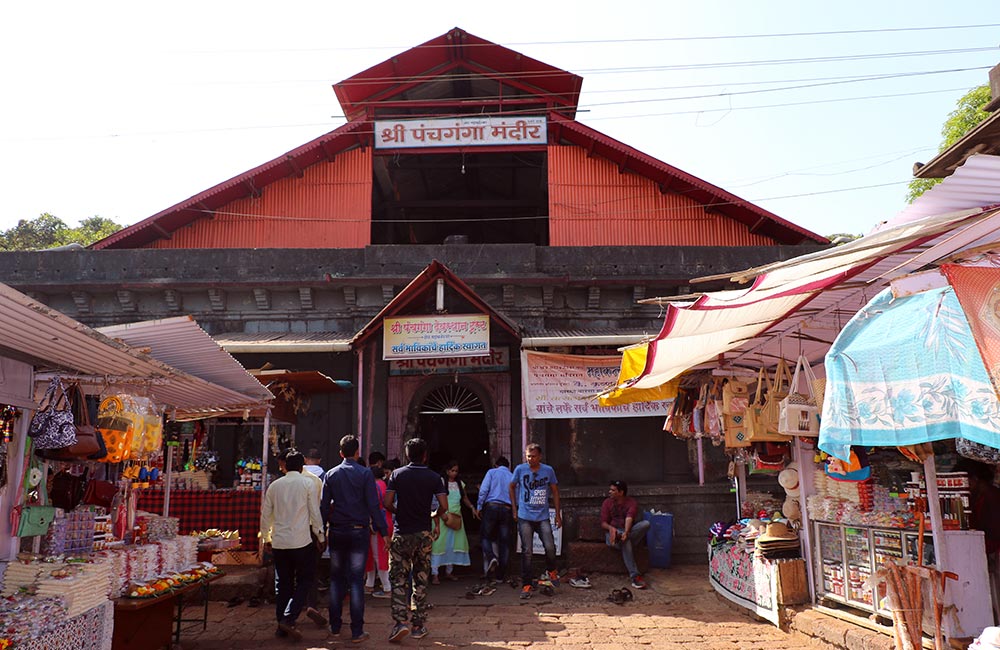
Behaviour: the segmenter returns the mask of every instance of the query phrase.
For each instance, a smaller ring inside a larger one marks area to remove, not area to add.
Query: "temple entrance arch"
[[[492,464],[493,451],[497,446],[495,409],[488,390],[476,381],[456,376],[428,380],[414,393],[409,406],[408,421],[416,425],[408,437],[423,437],[428,443],[428,466],[439,472],[447,462],[457,460],[466,484],[477,484]]]

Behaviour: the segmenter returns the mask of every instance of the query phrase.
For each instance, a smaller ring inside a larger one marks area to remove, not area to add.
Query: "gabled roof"
[[[357,349],[380,329],[385,318],[407,313],[406,308],[422,297],[426,292],[433,291],[437,280],[442,278],[446,285],[470,303],[473,308],[488,315],[517,340],[521,339],[520,328],[512,321],[494,309],[448,268],[437,260],[434,260],[422,271],[351,339],[351,347]]]
[[[541,96],[531,109],[534,114],[548,114],[550,143],[564,142],[585,148],[589,153],[615,162],[623,172],[630,171],[658,183],[662,191],[681,192],[710,209],[744,224],[751,232],[773,238],[778,244],[829,243],[827,239],[785,220],[760,207],[584,125],[573,119],[582,81],[580,77],[529,58],[456,28],[334,86],[350,122],[274,159],[185,200],[91,245],[92,249],[139,248],[161,239],[201,218],[211,218],[214,211],[238,199],[258,195],[266,186],[291,176],[302,176],[305,168],[328,160],[351,148],[371,145],[374,122],[357,118],[363,115],[369,102],[410,101],[410,95],[459,97],[457,84],[476,84],[468,75],[457,74],[465,69],[483,77],[494,96],[499,85],[520,95],[522,101]],[[495,99],[470,100],[474,103],[500,101]],[[476,96],[477,87],[463,89]],[[401,78],[409,79],[412,83],[399,84]]]
[[[423,97],[427,97],[426,85],[454,77],[453,83],[464,83],[466,92],[480,88],[469,88],[473,75],[491,83],[471,95],[499,98],[498,89],[503,85],[515,100],[518,95],[543,98],[550,107],[559,106],[567,115],[574,116],[582,83],[582,77],[546,64],[457,28],[404,52],[334,85],[334,89],[348,119],[352,121],[364,118],[368,107],[373,103],[382,103],[404,97],[412,101],[419,98],[408,96],[409,91],[425,86]],[[462,94],[450,93],[445,96],[458,97]]]
[[[549,113],[549,131],[555,139],[582,147],[592,154],[605,158],[617,164],[622,172],[630,171],[658,183],[662,191],[681,193],[715,211],[746,225],[750,231],[773,238],[781,244],[792,245],[806,243],[829,244],[828,239],[788,221],[746,200],[599,132],[574,120],[567,119],[555,113]]]

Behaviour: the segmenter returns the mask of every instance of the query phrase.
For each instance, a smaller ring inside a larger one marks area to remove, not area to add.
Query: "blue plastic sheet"
[[[896,299],[889,288],[880,293],[850,320],[827,353],[825,361],[827,385],[820,427],[819,448],[836,457],[847,461],[851,446],[899,446],[962,437],[995,447],[1000,445],[1000,403],[991,385],[965,315],[951,286]]]

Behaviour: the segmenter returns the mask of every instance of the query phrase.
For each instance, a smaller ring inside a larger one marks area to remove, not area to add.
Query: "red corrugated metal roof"
[[[300,174],[302,170],[317,163],[322,162],[351,147],[368,144],[371,138],[371,123],[355,122],[346,124],[283,155],[211,188],[92,244],[90,248],[97,250],[115,248],[140,248],[177,230],[199,219],[210,217],[212,211],[234,201],[260,192],[265,186],[292,175]]]
[[[516,339],[521,340],[519,326],[485,302],[482,298],[448,268],[435,259],[422,271],[352,338],[351,343],[352,348],[356,349],[382,327],[384,318],[404,313],[405,308],[427,292],[434,289],[436,280],[442,278],[447,286],[471,303],[474,308],[489,315]]]
[[[545,98],[553,105],[560,105],[565,113],[574,117],[582,84],[582,77],[538,61],[515,51],[473,35],[457,27],[444,34],[404,52],[334,85],[334,89],[345,113],[349,120],[361,119],[365,114],[365,106],[373,101],[386,100],[412,87],[426,82],[456,68],[464,68],[488,76],[494,76],[505,84]]]
[[[549,114],[549,137],[557,142],[563,141],[583,147],[593,154],[600,156],[618,164],[620,171],[630,171],[650,179],[660,184],[662,189],[683,193],[708,208],[719,212],[744,224],[753,232],[770,237],[782,244],[794,245],[809,242],[824,244],[830,243],[828,239],[783,219],[766,210],[711,184],[582,124],[553,112]]]

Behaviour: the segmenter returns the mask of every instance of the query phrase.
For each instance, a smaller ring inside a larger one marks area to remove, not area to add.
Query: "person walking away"
[[[325,543],[317,543],[318,548],[315,559],[316,567],[313,580],[307,595],[305,614],[319,627],[326,627],[328,620],[318,611],[320,585],[325,581],[328,586],[329,578],[329,552]],[[319,451],[311,448],[305,458],[306,464],[300,473],[313,484],[315,495],[322,519],[324,509],[322,502],[323,481],[322,477],[309,470],[309,460],[319,463]],[[324,535],[326,534],[325,523],[324,519]]]
[[[634,554],[634,546],[643,540],[651,524],[644,520],[638,521],[638,506],[634,498],[628,496],[628,486],[625,481],[618,480],[610,482],[608,495],[601,507],[601,525],[605,532],[607,545],[621,551],[623,561],[630,577],[632,588],[643,589],[647,586],[638,570]]]
[[[370,552],[366,566],[366,574],[365,591],[371,593],[376,598],[390,598],[391,586],[389,576],[389,560],[388,549],[390,540],[373,532],[370,537]],[[392,514],[385,509],[384,500],[386,489],[385,474],[381,467],[371,465],[370,469],[375,477],[375,481],[380,501],[379,505],[389,531],[393,530],[393,523]],[[375,586],[376,574],[380,580],[381,588],[376,590]]]
[[[462,513],[462,504],[469,508],[475,517],[479,518],[479,513],[467,497],[465,484],[459,477],[459,466],[457,461],[451,461],[446,464],[442,479],[446,484],[448,492],[447,496],[448,508],[446,512],[438,511],[438,516],[444,525],[438,538],[433,541],[431,562],[432,584],[440,584],[439,572],[441,567],[445,568],[446,578],[453,581],[459,580],[453,573],[454,566],[470,566],[469,545]]]
[[[310,448],[305,455],[305,462],[304,471],[311,473],[321,480],[323,479],[325,472],[321,464],[321,454],[318,448]]]
[[[496,459],[494,467],[487,472],[480,486],[477,503],[482,524],[480,529],[483,554],[484,576],[502,581],[506,579],[508,569],[512,523],[510,492],[509,487],[513,477],[509,468],[510,464],[507,458],[501,456]]]
[[[313,535],[320,545],[323,540],[323,524],[314,485],[302,472],[305,460],[300,452],[293,451],[285,456],[286,474],[273,482],[266,491],[262,508],[260,529],[265,553],[272,553],[274,559],[277,630],[276,635],[298,641],[303,637],[296,627],[296,620],[304,607],[309,589],[315,576],[317,547]]]
[[[324,515],[329,526],[330,566],[331,579],[328,611],[331,632],[336,635],[341,632],[344,596],[349,593],[352,642],[359,643],[368,639],[370,635],[364,631],[364,575],[370,540],[370,532],[373,528],[383,537],[388,534],[385,519],[380,510],[374,477],[368,469],[359,464],[359,441],[354,435],[347,435],[340,439],[340,455],[344,460],[325,474],[323,491]]]
[[[426,590],[430,572],[432,544],[441,532],[437,519],[432,527],[430,504],[436,500],[439,513],[448,510],[445,486],[440,476],[426,466],[427,444],[422,438],[412,438],[405,443],[405,451],[409,464],[393,471],[388,481],[384,502],[386,509],[394,515],[394,530],[389,549],[390,556],[389,569],[392,588],[391,611],[394,624],[389,636],[389,642],[400,642],[408,633],[418,639],[427,635],[427,613]],[[414,609],[411,617],[411,598]],[[407,627],[408,618],[412,628]]]
[[[541,463],[542,451],[540,444],[532,443],[525,448],[526,462],[518,465],[514,471],[509,488],[509,495],[513,506],[512,515],[517,524],[522,552],[521,564],[522,584],[521,599],[530,599],[534,589],[531,572],[534,533],[538,534],[544,547],[547,576],[553,587],[559,586],[554,539],[549,516],[549,498],[551,494],[555,513],[555,527],[560,528],[562,524],[557,476],[551,466]]]

